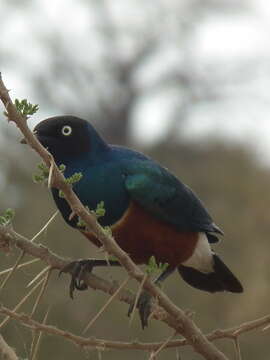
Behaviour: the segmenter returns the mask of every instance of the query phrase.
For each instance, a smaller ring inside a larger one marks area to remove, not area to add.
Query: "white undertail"
[[[213,266],[213,254],[207,237],[205,233],[199,233],[199,238],[196,246],[193,253],[189,259],[182,263],[182,265],[186,266],[191,267],[201,272],[205,273],[209,273],[214,271]]]

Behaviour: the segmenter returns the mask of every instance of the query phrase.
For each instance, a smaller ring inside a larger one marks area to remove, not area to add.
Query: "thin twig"
[[[39,330],[45,332],[45,333],[62,337],[71,342],[79,346],[86,347],[90,347],[106,349],[133,350],[151,351],[153,352],[158,350],[165,342],[141,343],[143,342],[125,342],[104,340],[91,337],[85,338],[60,329],[50,325],[44,325],[34,320],[27,315],[18,313],[0,305],[0,313],[5,315],[36,331]],[[266,325],[266,321],[270,322],[270,316],[259,319],[256,320],[256,325],[253,320],[249,323],[245,323],[233,328],[224,330],[220,332],[216,331],[208,335],[207,336],[209,340],[223,339],[225,338],[232,339],[234,331],[243,327],[241,334],[247,331],[258,329]],[[168,342],[164,348],[180,347],[181,346],[189,345],[184,338],[181,340],[173,340]]]
[[[130,279],[130,277],[127,277],[118,288],[115,292],[108,300],[104,305],[94,317],[86,326],[83,331],[82,334],[85,334],[87,331],[95,322],[105,310],[117,296],[120,292],[127,284]]]

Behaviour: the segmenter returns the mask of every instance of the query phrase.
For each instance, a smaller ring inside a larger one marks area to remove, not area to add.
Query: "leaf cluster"
[[[86,205],[86,208],[88,212],[93,214],[96,218],[97,219],[98,219],[104,216],[106,212],[105,208],[104,207],[104,201],[100,201],[97,205],[95,210],[90,210]],[[77,224],[77,226],[81,228],[85,228],[86,226],[85,222],[79,217]],[[111,230],[110,227],[103,227],[106,232],[109,231],[108,228]]]
[[[160,263],[158,264],[155,258],[155,256],[151,256],[149,260],[147,265],[146,272],[149,276],[158,271],[161,272],[165,271],[167,268],[169,264],[167,263]]]
[[[37,167],[39,171],[39,173],[33,174],[33,181],[36,183],[44,183],[48,180],[49,174],[49,169],[45,163],[41,162],[42,163],[37,164]],[[59,170],[62,172],[64,172],[66,167],[64,164],[62,164],[59,166]]]
[[[4,225],[5,226],[10,224],[15,215],[15,211],[13,209],[9,208],[4,211],[3,215],[0,216],[0,225]]]
[[[14,102],[17,110],[23,117],[27,117],[36,113],[39,109],[39,105],[37,104],[32,104],[25,99],[21,100],[17,99],[16,98]]]
[[[80,181],[83,176],[83,175],[80,171],[79,173],[75,173],[69,177],[65,179],[65,182],[71,186],[72,186],[76,183]],[[65,196],[62,190],[59,190],[59,197],[64,198],[65,198]],[[59,166],[60,171],[61,171],[61,167],[62,165]]]

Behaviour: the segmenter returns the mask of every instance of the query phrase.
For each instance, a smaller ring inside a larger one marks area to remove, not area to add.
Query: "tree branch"
[[[0,250],[2,246],[12,248],[16,247],[33,256],[41,260],[51,267],[51,268],[60,270],[71,261],[64,259],[42,245],[36,244],[15,232],[11,227],[0,226]],[[234,339],[247,332],[262,328],[270,324],[270,314],[261,318],[252,321],[246,322],[240,325],[224,330],[216,330],[206,335],[207,339],[210,341],[221,339]],[[156,342],[150,343],[144,343],[134,342],[130,343],[122,342],[107,342],[104,340],[97,340],[97,343],[91,342],[87,343],[85,338],[81,338],[85,340],[80,340],[80,344],[85,343],[85,346],[100,346],[100,343],[106,344],[106,348],[110,348],[133,349],[149,351],[157,351],[163,343]],[[100,290],[110,295],[114,295],[117,291],[119,287],[117,283],[108,281],[90,273],[85,275],[84,281],[92,288]],[[128,290],[123,290],[123,288],[117,296],[118,300],[130,304],[134,303],[134,294]],[[160,309],[159,311],[154,312],[154,318],[163,321],[169,325],[174,321],[169,315]],[[189,342],[185,339],[178,339],[169,342],[165,347],[166,348],[177,347],[189,345]],[[27,315],[20,315],[23,319]],[[162,316],[160,316],[160,312],[162,312]]]
[[[0,313],[18,321],[36,331],[40,331],[62,337],[82,347],[101,347],[105,349],[134,350],[151,351],[149,352],[158,351],[161,347],[168,348],[179,347],[189,345],[185,339],[181,340],[171,340],[167,342],[151,342],[147,343],[139,342],[129,342],[111,341],[100,339],[79,336],[67,331],[62,330],[57,327],[46,325],[34,320],[28,315],[24,314],[20,314],[5,307],[6,306],[0,305]],[[210,341],[227,338],[232,339],[238,339],[239,335],[249,331],[261,328],[270,323],[270,315],[254,320],[226,330],[216,330],[206,336]],[[0,341],[0,348],[1,346],[1,339]]]
[[[71,260],[65,259],[54,253],[49,249],[44,246],[35,243],[14,231],[11,226],[6,226],[0,225],[0,250],[3,248],[7,248],[11,249],[15,247],[19,248],[24,252],[36,258],[38,258],[47,264],[52,269],[56,269],[61,270],[69,264]],[[93,289],[97,289],[113,296],[120,286],[117,282],[111,282],[101,278],[91,273],[85,273],[83,279],[87,285]],[[155,310],[153,313],[153,318],[162,321],[171,327],[175,328],[179,325],[178,321],[168,314],[162,308],[155,304]],[[134,304],[135,296],[131,291],[124,289],[119,292],[117,297],[119,300],[129,304]]]
[[[126,270],[130,276],[134,278],[141,283],[144,277],[144,273],[117,244],[112,236],[108,235],[99,224],[94,216],[91,215],[81,203],[79,199],[73,191],[70,185],[67,184],[63,175],[58,169],[51,154],[42,146],[38,140],[30,130],[27,125],[26,119],[18,113],[9,95],[9,93],[3,82],[0,73],[0,98],[6,109],[9,120],[15,122],[17,126],[24,136],[27,142],[42,158],[46,165],[50,167],[51,179],[51,186],[63,191],[66,200],[74,213],[80,217],[102,243],[107,252],[115,256]],[[182,310],[172,303],[168,297],[156,286],[152,282],[148,277],[143,286],[154,298],[158,299],[159,304],[170,315],[171,321],[166,323],[179,333],[184,336],[193,349],[200,354],[206,359],[211,360],[227,360],[226,356],[222,353],[210,342],[206,338],[192,320]],[[47,253],[46,248],[43,253]]]
[[[34,243],[30,240],[19,234],[14,231],[11,226],[4,226],[0,225],[0,251],[4,246],[4,248],[9,247],[10,249],[15,246],[23,251],[28,254],[43,261],[53,269],[57,269],[60,270],[67,266],[70,262],[70,260],[65,259],[57,255],[43,245]],[[117,289],[119,285],[115,282],[111,282],[103,279],[91,273],[84,274],[84,280],[88,286],[94,289],[98,289],[108,294],[112,295]],[[122,290],[119,295],[119,298],[123,301],[129,304],[133,304],[134,296],[130,291],[126,290]]]

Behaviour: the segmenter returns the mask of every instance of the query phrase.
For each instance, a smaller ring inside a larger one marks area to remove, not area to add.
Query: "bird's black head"
[[[107,147],[106,143],[102,139],[91,125],[85,120],[72,116],[55,116],[42,121],[34,128],[34,132],[38,139],[42,144],[45,147],[51,152],[57,162],[67,159],[79,158],[85,154],[97,152]]]

